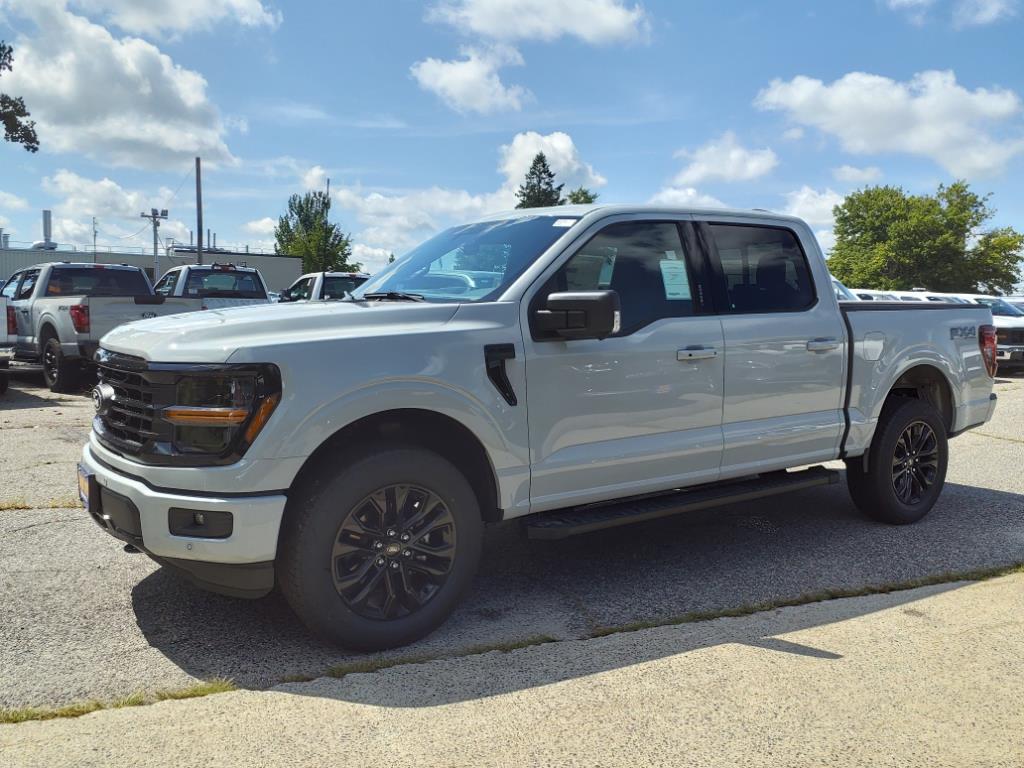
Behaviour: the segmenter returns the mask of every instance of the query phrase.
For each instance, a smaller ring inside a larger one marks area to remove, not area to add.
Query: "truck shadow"
[[[16,367],[3,371],[9,375],[9,390],[0,397],[0,411],[12,411],[36,408],[59,407],[80,401],[89,395],[91,385],[87,388],[83,382],[83,387],[73,393],[59,394],[51,393],[44,383],[42,374],[39,370]]]
[[[791,601],[819,593],[885,587],[949,574],[1017,564],[1024,561],[1024,495],[949,483],[939,504],[925,520],[913,526],[893,527],[866,521],[849,501],[843,484],[806,490],[789,496],[596,533],[560,542],[529,542],[514,522],[495,526],[488,531],[483,564],[471,595],[446,625],[420,643],[380,654],[351,654],[310,637],[278,594],[252,603],[205,593],[159,569],[136,584],[131,595],[138,625],[150,644],[194,678],[229,677],[242,687],[262,688],[299,677],[310,678],[359,670],[378,662],[447,657],[546,638],[575,639],[638,622],[668,621],[691,612],[712,612]],[[554,682],[693,649],[681,637],[705,637],[707,632],[667,633],[641,655],[623,655],[612,642],[568,665],[551,669],[509,669],[509,674],[482,682],[480,689],[448,688],[444,680],[434,680],[429,692],[358,684],[359,676],[329,688],[332,694],[374,705],[423,706],[475,698]],[[741,642],[814,656],[826,662],[835,656],[827,649],[807,648],[766,636],[732,637],[725,628],[719,642]],[[865,612],[861,601],[836,604],[829,622]],[[290,691],[314,696],[316,685]],[[734,622],[718,622],[716,626],[739,626]]]

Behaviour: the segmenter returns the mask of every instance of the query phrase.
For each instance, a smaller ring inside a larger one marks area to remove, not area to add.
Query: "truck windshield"
[[[476,302],[493,300],[537,258],[572,226],[579,219],[550,216],[526,216],[454,227],[444,231],[414,249],[354,291],[356,301],[367,295],[399,298],[412,295],[427,301],[442,302]]]
[[[977,298],[978,303],[986,305],[990,307],[994,316],[999,316],[1020,317],[1024,316],[1024,312],[1011,304],[1001,299],[995,298]]]
[[[56,267],[51,270],[45,293],[46,297],[63,296],[90,296],[94,297],[139,296],[151,295],[152,291],[146,278],[141,270],[109,268],[102,265],[92,267]]]
[[[256,273],[233,270],[201,270],[191,269],[183,295],[190,297],[263,299],[267,296],[265,290]]]

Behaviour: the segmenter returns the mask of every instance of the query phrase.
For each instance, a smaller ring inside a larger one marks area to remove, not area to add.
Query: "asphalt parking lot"
[[[849,501],[843,484],[804,491],[790,496],[554,542],[529,542],[513,522],[488,531],[484,561],[473,594],[445,627],[423,642],[391,652],[391,656],[457,655],[482,646],[499,646],[542,636],[561,640],[586,637],[600,629],[689,613],[794,599],[806,594],[906,582],[913,579],[1021,563],[1024,555],[1024,377],[1001,377],[996,387],[1000,400],[994,421],[953,441],[946,491],[931,515],[918,525],[896,528],[865,521]],[[74,467],[88,431],[92,408],[86,394],[52,396],[35,373],[18,373],[0,404],[0,706],[49,706],[87,699],[108,699],[185,685],[199,678],[230,677],[241,687],[263,688],[294,676],[314,677],[356,658],[309,637],[278,595],[252,603],[204,593],[166,573],[141,554],[130,554],[93,524],[77,504]]]

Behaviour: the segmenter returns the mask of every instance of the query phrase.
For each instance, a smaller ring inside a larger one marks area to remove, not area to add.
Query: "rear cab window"
[[[724,299],[724,311],[728,313],[755,313],[804,311],[814,305],[816,296],[808,262],[796,235],[786,227],[708,223],[715,248],[711,253],[712,269],[719,282],[719,293]]]
[[[322,291],[322,298],[327,299],[341,299],[350,294],[358,287],[367,281],[368,277],[356,276],[328,276],[324,279]]]
[[[46,288],[45,296],[50,297],[73,296],[110,297],[150,295],[150,289],[147,279],[141,271],[129,269],[117,269],[98,267],[55,267],[51,270]]]
[[[159,295],[166,296],[172,296],[180,276],[180,270],[173,270],[164,275],[158,282],[154,288],[154,292]]]
[[[195,269],[190,270],[183,294],[189,297],[231,298],[242,299],[263,299],[267,298],[265,289],[257,273],[227,268],[215,268],[199,270]]]

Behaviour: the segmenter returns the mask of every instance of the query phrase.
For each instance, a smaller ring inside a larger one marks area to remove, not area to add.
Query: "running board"
[[[538,514],[525,519],[526,527],[530,539],[555,540],[612,527],[773,496],[789,492],[838,482],[839,472],[816,466],[808,469],[792,472],[774,472],[739,481],[703,486],[662,495],[639,497],[613,502],[587,505]]]

